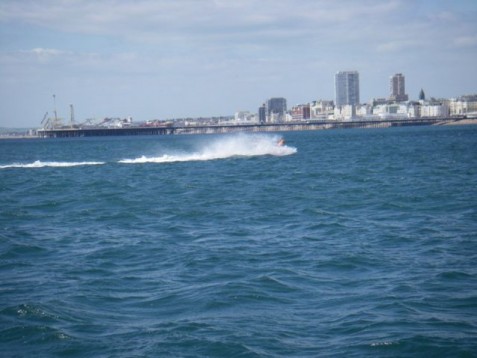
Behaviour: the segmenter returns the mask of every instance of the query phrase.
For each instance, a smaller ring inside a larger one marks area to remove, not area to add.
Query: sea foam
[[[267,155],[274,156],[284,156],[293,154],[297,152],[296,148],[285,145],[277,145],[280,137],[276,136],[266,135],[238,134],[224,137],[215,138],[206,144],[199,147],[196,151],[188,153],[168,153],[157,156],[143,156],[132,159],[125,159],[118,161],[121,163],[130,164],[153,163],[185,162],[189,161],[202,161],[231,158],[232,157],[242,157],[263,156]]]
[[[106,164],[103,162],[49,162],[45,162],[38,160],[34,162],[22,164],[23,163],[16,163],[5,165],[0,165],[0,169],[17,168],[33,168],[54,167],[71,167],[78,166],[95,165],[99,165]]]

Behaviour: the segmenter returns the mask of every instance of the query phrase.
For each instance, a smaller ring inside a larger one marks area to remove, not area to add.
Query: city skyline
[[[132,3],[115,0],[91,2],[46,0],[42,2],[4,0],[0,5],[0,127],[37,127],[45,112],[53,113],[52,95],[56,94],[56,104],[59,116],[68,117],[70,104],[74,104],[76,119],[133,116],[135,121],[183,117],[227,115],[241,110],[256,111],[265,98],[282,97],[287,99],[289,106],[318,99],[334,99],[333,75],[338,71],[352,68],[360,73],[360,102],[367,102],[376,97],[389,97],[389,77],[401,72],[406,78],[406,92],[411,100],[418,99],[419,91],[424,87],[427,97],[450,98],[477,92],[477,70],[475,63],[477,56],[477,2],[468,0],[456,2],[394,0],[384,3],[376,0],[332,2],[303,0],[260,1],[244,0],[229,2],[221,0],[173,1],[160,0],[154,2],[143,0]]]

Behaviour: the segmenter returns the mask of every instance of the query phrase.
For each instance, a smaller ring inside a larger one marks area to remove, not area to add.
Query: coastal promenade
[[[139,126],[135,126],[120,128],[71,128],[49,129],[41,129],[37,131],[39,137],[44,138],[92,137],[93,136],[118,136],[141,135],[163,135],[186,134],[210,134],[240,132],[272,132],[295,131],[336,129],[359,128],[380,128],[410,126],[437,125],[460,121],[463,118],[418,118],[420,119],[356,121],[319,121],[297,122],[254,124],[200,125],[188,126],[157,126],[153,127]]]

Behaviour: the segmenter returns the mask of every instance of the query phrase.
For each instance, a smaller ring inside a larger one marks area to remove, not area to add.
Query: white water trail
[[[130,164],[153,163],[163,163],[212,160],[229,158],[234,157],[242,157],[263,156],[267,155],[274,156],[284,156],[293,154],[297,152],[296,148],[285,145],[280,146],[278,142],[281,138],[278,136],[250,134],[237,134],[218,138],[214,138],[207,144],[203,146],[193,153],[165,154],[155,157],[149,157],[143,156],[133,159],[125,159],[118,161],[121,163]]]
[[[44,162],[37,160],[36,162],[23,164],[21,163],[16,163],[5,165],[0,165],[0,169],[17,168],[32,168],[55,167],[73,167],[77,166],[96,165],[101,165],[106,163],[104,162]]]

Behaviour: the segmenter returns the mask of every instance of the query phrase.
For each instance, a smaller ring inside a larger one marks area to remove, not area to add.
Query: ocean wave
[[[32,168],[55,167],[71,167],[78,166],[97,165],[101,165],[106,163],[104,162],[96,162],[94,161],[88,162],[45,162],[38,160],[32,163],[16,163],[4,165],[0,165],[0,169],[19,168]]]
[[[197,149],[197,151],[190,153],[175,153],[163,154],[159,156],[143,156],[131,159],[124,159],[119,161],[119,163],[130,164],[157,163],[183,162],[192,161],[204,161],[231,158],[232,157],[242,157],[263,156],[267,155],[274,156],[284,156],[294,154],[298,151],[296,148],[290,146],[277,144],[281,138],[277,136],[263,135],[238,134],[225,137],[217,138]]]

